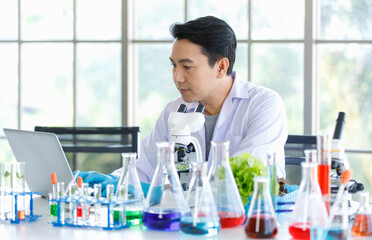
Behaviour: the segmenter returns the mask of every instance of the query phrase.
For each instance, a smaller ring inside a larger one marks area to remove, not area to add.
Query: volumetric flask
[[[182,215],[190,211],[185,200],[179,178],[175,167],[174,158],[174,143],[162,142],[157,144],[157,155],[158,161],[145,203],[142,217],[144,225],[149,228],[152,229],[168,231],[176,231],[180,230],[180,219]]]
[[[186,213],[182,216],[181,221],[181,230],[186,233],[196,235],[200,235],[213,236],[217,234],[220,228],[220,222],[217,210],[214,201],[213,196],[210,185],[207,175],[208,163],[206,162],[200,163],[192,162],[192,176],[189,187],[186,197],[186,201],[190,208],[190,213]]]
[[[248,218],[247,223],[245,227],[245,231],[246,235],[250,238],[274,238],[277,233],[277,229],[275,217],[275,213],[270,193],[269,184],[269,178],[265,177],[254,177],[254,191],[248,213]]]
[[[210,182],[221,224],[221,228],[229,228],[239,226],[243,224],[245,220],[245,211],[233,174],[230,166],[229,155],[229,142],[217,142],[211,141],[212,151],[212,162],[210,170],[209,175]]]
[[[137,172],[136,167],[136,153],[122,153],[123,169],[123,173],[120,179],[118,189],[121,186],[120,191],[122,191],[121,196],[122,194],[125,201],[126,201],[125,210],[126,217],[126,221],[132,225],[137,225],[142,223],[142,213],[144,205],[144,195],[142,189]],[[116,195],[119,196],[119,189]]]
[[[289,228],[289,232],[294,239],[310,239],[310,232],[311,228],[315,228],[318,226],[325,226],[327,222],[327,212],[325,204],[323,199],[321,193],[319,185],[317,181],[317,165],[312,162],[301,162],[302,172],[302,178],[297,198],[290,222]]]
[[[364,192],[360,193],[360,205],[351,230],[352,236],[358,237],[361,236],[372,236],[372,213],[369,204],[369,193],[367,192]]]

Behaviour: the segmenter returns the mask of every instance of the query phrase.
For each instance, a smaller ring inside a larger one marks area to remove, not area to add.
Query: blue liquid
[[[348,235],[346,229],[342,229],[341,227],[333,227],[328,229],[326,228],[316,228],[311,230],[311,239],[322,240],[346,240]]]
[[[197,235],[216,236],[219,231],[221,226],[219,221],[214,219],[215,220],[208,220],[207,218],[201,219],[197,219],[199,220],[196,225],[195,227],[193,224],[193,218],[191,217],[181,218],[181,230],[185,233],[190,234]]]
[[[143,223],[147,228],[156,230],[171,231],[176,231],[180,230],[180,224],[181,212],[175,212],[168,210],[164,210],[163,209],[162,214],[145,211],[143,212],[142,217]]]

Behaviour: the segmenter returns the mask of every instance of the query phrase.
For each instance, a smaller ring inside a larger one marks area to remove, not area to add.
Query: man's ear
[[[216,64],[217,64],[217,77],[220,78],[224,77],[226,75],[229,65],[229,60],[227,58],[223,57],[218,60]]]

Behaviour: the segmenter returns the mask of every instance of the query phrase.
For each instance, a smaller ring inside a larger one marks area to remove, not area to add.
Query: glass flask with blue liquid
[[[219,231],[221,227],[219,217],[215,203],[207,174],[208,168],[208,163],[206,162],[200,163],[192,162],[192,177],[190,183],[189,188],[186,195],[186,202],[190,208],[190,212],[185,213],[181,218],[181,229],[184,233],[196,235],[215,236]]]
[[[183,194],[183,190],[176,169],[174,159],[174,143],[166,142],[157,143],[157,156],[158,160],[152,181],[151,182],[147,197],[145,201],[142,217],[143,224],[150,229],[168,231],[176,231],[180,230],[180,220],[182,216],[190,212],[190,211]]]

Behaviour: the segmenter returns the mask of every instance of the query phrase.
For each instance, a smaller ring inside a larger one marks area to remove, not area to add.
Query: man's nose
[[[179,69],[175,69],[173,73],[173,77],[175,82],[184,82],[184,76],[182,72],[183,71]]]

